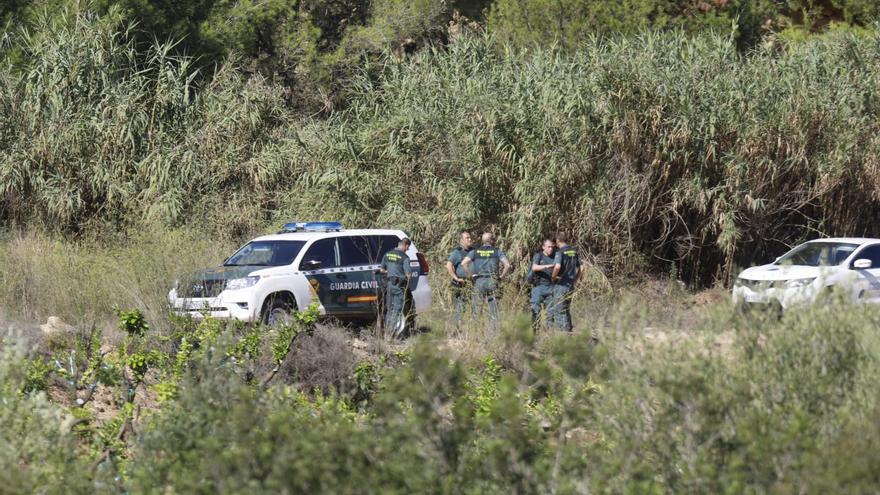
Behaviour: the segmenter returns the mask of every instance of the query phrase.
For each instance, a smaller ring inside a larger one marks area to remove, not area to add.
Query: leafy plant
[[[118,310],[117,313],[119,320],[119,328],[131,337],[143,337],[149,328],[145,317],[142,311],[138,309],[128,310],[129,311]]]
[[[47,390],[47,381],[49,374],[53,371],[53,367],[44,359],[38,357],[27,361],[27,378],[24,384],[23,392],[27,393],[31,392]]]

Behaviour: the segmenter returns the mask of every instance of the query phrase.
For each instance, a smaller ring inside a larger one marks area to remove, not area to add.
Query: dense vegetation
[[[139,45],[117,10],[103,17],[83,13],[64,22],[41,16],[35,29],[9,38],[5,52],[29,62],[0,69],[5,90],[0,97],[0,214],[7,225],[46,225],[65,233],[90,232],[100,236],[147,222],[168,226],[189,225],[215,236],[237,238],[289,218],[339,218],[352,225],[397,225],[409,229],[424,248],[437,254],[450,245],[458,228],[495,228],[507,249],[519,256],[543,233],[566,227],[608,273],[628,273],[635,269],[673,270],[691,283],[725,281],[736,264],[747,265],[817,231],[830,234],[876,234],[877,188],[877,34],[843,32],[805,41],[768,43],[743,54],[732,34],[648,33],[633,37],[585,39],[574,52],[539,47],[528,51],[505,50],[479,33],[464,34],[444,48],[425,50],[402,60],[391,54],[346,79],[347,106],[327,116],[304,116],[286,103],[287,87],[228,62],[208,76],[196,70],[191,59],[174,56],[172,44]]]
[[[138,312],[120,312],[119,331],[84,327],[65,332],[8,334],[1,358],[0,463],[5,488],[12,492],[250,493],[264,491],[502,493],[516,492],[611,493],[784,493],[871,492],[876,487],[877,445],[878,312],[841,306],[788,315],[780,321],[735,316],[728,308],[691,311],[688,331],[675,330],[687,310],[682,296],[668,296],[646,306],[644,293],[631,296],[590,323],[601,335],[602,345],[591,344],[588,332],[533,338],[527,322],[507,319],[501,333],[443,333],[442,326],[404,347],[391,346],[364,333],[354,348],[343,330],[312,326],[308,315],[290,329],[224,327],[209,320],[195,327],[184,322],[155,327]],[[112,351],[97,345],[109,338],[118,342]]]
[[[871,25],[878,8],[869,0],[626,0],[363,1],[357,0],[243,1],[47,0],[3,2],[0,11],[0,281],[0,487],[14,493],[366,492],[521,493],[869,493],[877,490],[879,312],[838,304],[777,317],[735,314],[721,289],[692,296],[676,278],[697,287],[727,280],[737,267],[766,259],[796,241],[821,234],[878,235],[880,36]],[[427,333],[404,343],[386,343],[367,328],[335,328],[306,309],[291,327],[269,329],[170,317],[164,295],[177,275],[222,260],[242,239],[292,219],[340,219],[349,225],[405,227],[432,259],[436,310],[422,318]],[[522,287],[505,286],[502,330],[447,327],[440,260],[461,227],[496,230],[516,263],[547,233],[565,228],[589,254],[589,276],[575,297],[575,335],[532,335],[524,319]],[[647,272],[664,280],[621,289],[623,277]]]

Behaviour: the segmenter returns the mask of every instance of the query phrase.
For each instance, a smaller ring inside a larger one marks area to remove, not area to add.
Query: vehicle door
[[[368,235],[368,258],[374,269],[374,274],[373,278],[374,284],[373,294],[377,296],[376,302],[372,304],[371,311],[375,314],[381,313],[383,304],[383,292],[385,288],[385,280],[384,275],[376,275],[375,271],[380,268],[381,261],[385,253],[397,248],[400,240],[399,236],[391,235],[377,235]]]
[[[335,273],[336,284],[331,287],[341,293],[339,300],[344,304],[340,309],[340,314],[355,316],[369,316],[375,314],[375,306],[378,296],[377,291],[378,283],[374,272],[379,268],[379,262],[370,243],[369,236],[349,236],[338,237],[338,242],[341,259],[340,272]]]
[[[850,263],[850,269],[856,272],[858,276],[856,283],[856,295],[859,300],[875,303],[880,303],[880,244],[874,244],[864,248],[855,255]],[[866,268],[857,268],[855,265],[858,260],[869,260],[871,264]]]
[[[344,275],[340,277],[341,273],[340,262],[340,256],[336,237],[330,237],[316,240],[309,246],[300,263],[300,270],[308,281],[312,297],[317,297],[324,308],[327,315],[337,314],[344,309],[345,303],[343,291],[335,290],[338,283],[344,280]]]

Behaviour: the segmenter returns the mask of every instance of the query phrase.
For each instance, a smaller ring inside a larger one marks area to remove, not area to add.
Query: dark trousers
[[[392,283],[388,283],[386,290],[385,304],[386,308],[386,312],[384,326],[386,335],[394,336],[398,323],[403,316],[403,312],[405,300],[405,291],[404,287]]]
[[[496,296],[497,287],[497,283],[492,277],[479,277],[474,281],[473,300],[473,308],[475,320],[479,312],[482,308],[484,302],[488,303],[488,313],[490,321],[493,326],[497,326],[499,317],[498,304]]]
[[[570,304],[573,291],[571,286],[566,284],[558,283],[553,286],[552,293],[552,305],[553,321],[554,325],[560,330],[571,332],[573,327],[570,311]]]
[[[534,329],[537,330],[540,314],[542,309],[546,312],[546,319],[548,324],[552,323],[553,317],[553,290],[551,285],[537,285],[531,288],[530,297],[530,306],[532,314],[532,321]]]
[[[452,291],[454,310],[452,320],[453,324],[457,326],[460,324],[462,316],[469,301],[472,296],[473,288],[468,282],[464,282],[457,284],[453,282]]]

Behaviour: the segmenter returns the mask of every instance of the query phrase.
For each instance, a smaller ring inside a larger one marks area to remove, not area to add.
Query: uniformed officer
[[[498,279],[504,278],[509,271],[511,266],[505,254],[498,248],[494,246],[495,238],[493,234],[489,232],[482,233],[481,245],[470,252],[462,262],[464,269],[474,282],[473,296],[474,316],[485,301],[489,303],[489,317],[494,327],[498,324],[498,305],[496,297],[496,292],[498,288]],[[499,274],[499,264],[501,269]]]
[[[571,332],[573,328],[570,312],[570,303],[574,286],[581,272],[581,264],[579,256],[575,248],[567,244],[567,235],[559,232],[556,236],[557,251],[554,260],[554,267],[552,272],[553,290],[553,316],[554,324],[560,329]]]
[[[551,323],[554,316],[552,310],[553,294],[552,273],[555,266],[555,253],[556,245],[553,239],[548,238],[543,240],[541,250],[534,254],[530,270],[529,282],[532,286],[530,296],[533,330],[538,331],[541,310],[544,309],[547,323]]]
[[[405,252],[410,248],[411,240],[403,237],[399,242],[397,248],[387,252],[383,257],[380,266],[380,272],[386,275],[386,292],[385,299],[386,313],[384,322],[386,335],[397,337],[398,331],[397,327],[404,309],[405,299],[412,273],[409,259]]]
[[[446,269],[451,279],[452,290],[455,307],[453,317],[453,324],[458,325],[465,307],[471,294],[471,286],[469,278],[461,263],[472,248],[473,241],[471,235],[467,230],[460,233],[459,245],[449,254],[446,264]]]

